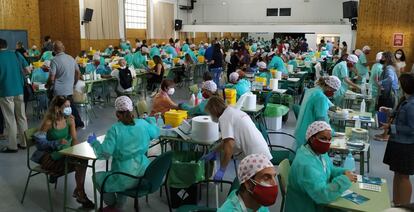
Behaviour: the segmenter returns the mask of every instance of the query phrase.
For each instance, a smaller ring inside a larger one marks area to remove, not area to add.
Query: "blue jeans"
[[[223,70],[223,68],[221,67],[217,68],[210,68],[210,72],[211,72],[213,76],[213,80],[216,84],[219,89],[220,87],[220,79],[221,73]]]

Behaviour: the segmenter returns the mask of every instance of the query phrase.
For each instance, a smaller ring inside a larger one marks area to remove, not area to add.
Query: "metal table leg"
[[[64,197],[63,210],[64,212],[66,211],[67,197],[67,182],[68,166],[68,159],[69,161],[68,157],[65,157],[65,167],[64,176],[65,174],[64,179]]]

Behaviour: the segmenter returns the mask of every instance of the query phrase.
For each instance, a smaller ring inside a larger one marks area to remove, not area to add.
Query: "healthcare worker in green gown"
[[[126,96],[120,96],[115,101],[115,108],[118,121],[107,131],[104,141],[101,144],[97,139],[95,134],[89,136],[88,141],[99,159],[107,159],[112,158],[111,171],[96,172],[96,184],[100,189],[104,179],[110,174],[116,172],[123,172],[135,176],[142,176],[150,162],[146,155],[151,141],[159,136],[159,128],[156,126],[155,119],[151,117],[145,119],[134,119],[132,112],[133,106],[131,99]],[[137,181],[128,177],[119,175],[113,175],[107,179],[104,187],[105,191],[104,198],[105,204],[112,208],[121,208],[125,202],[126,197],[116,193],[136,186]]]
[[[104,54],[107,55],[112,55],[112,53],[114,50],[113,46],[111,45],[109,45],[108,48],[105,49]]]
[[[152,44],[152,47],[151,47],[149,55],[151,59],[156,55],[159,56],[161,55],[160,49],[158,48],[157,44]]]
[[[131,44],[130,46],[130,41],[126,40],[125,42],[125,40],[121,40],[120,45],[121,50],[123,51],[128,50],[132,51]]]
[[[164,51],[168,54],[172,56],[172,58],[174,58],[178,56],[178,54],[175,48],[169,44],[166,44],[165,48],[164,46]]]
[[[322,77],[316,82],[317,86],[313,88],[306,91],[304,98],[300,107],[300,113],[299,111],[295,132],[295,136],[297,144],[296,149],[300,148],[306,141],[305,137],[306,131],[309,125],[316,121],[324,121],[329,123],[329,119],[328,112],[329,108],[333,105],[328,98],[333,96],[335,92],[339,90],[341,86],[340,80],[335,76],[329,76],[327,77]]]
[[[257,64],[259,71],[259,73],[255,76],[266,78],[266,86],[269,86],[270,84],[270,79],[272,78],[272,74],[271,73],[267,67],[268,67],[264,61],[260,61],[262,62],[258,62]]]
[[[231,88],[236,90],[236,98],[238,99],[244,94],[250,91],[251,84],[250,81],[249,81],[245,79],[240,79],[240,77],[239,72],[232,72],[229,77],[229,81],[230,83],[226,85],[226,88]],[[241,69],[240,72],[242,72]]]
[[[348,56],[346,60],[339,63],[334,67],[332,75],[337,77],[340,79],[341,83],[341,87],[336,93],[335,91],[334,99],[334,103],[336,106],[343,107],[343,105],[345,94],[348,89],[349,86],[353,87],[360,90],[359,86],[352,82],[349,78],[349,71],[350,69],[354,69],[355,64],[358,62],[358,57],[352,54]]]
[[[342,193],[351,187],[352,182],[356,182],[356,175],[345,169],[334,166],[327,153],[329,150],[331,142],[331,130],[330,125],[323,121],[316,121],[309,126],[306,132],[306,137],[307,143],[299,148],[297,152],[289,173],[285,212],[312,212],[325,211],[324,205],[328,204],[341,197]]]
[[[137,51],[137,52],[133,54],[133,58],[132,63],[134,67],[134,68],[139,69],[145,69],[147,67],[147,63],[145,55],[149,54],[148,53],[148,48],[142,46],[141,51]]]
[[[36,45],[33,45],[31,49],[29,51],[29,56],[32,57],[36,57],[40,56],[40,51],[38,50]]]
[[[356,63],[356,67],[358,75],[358,77],[355,83],[361,85],[364,81],[365,83],[368,75],[369,75],[369,71],[368,64],[366,56],[367,55],[370,53],[370,47],[368,46],[364,46],[362,50],[362,52],[359,56],[358,62]]]
[[[133,54],[129,51],[131,50],[126,50],[125,53],[124,58],[127,63],[128,66],[131,66],[133,63]]]
[[[198,100],[201,101],[198,105],[194,106],[189,105],[185,103],[183,103],[179,104],[179,108],[187,111],[189,116],[206,115],[207,115],[205,108],[208,101],[212,96],[217,95],[217,85],[211,80],[203,82],[202,89],[202,94],[203,100]]]
[[[370,103],[371,106],[369,110],[370,112],[374,112],[375,110],[375,105],[376,105],[379,94],[381,87],[380,81],[379,79],[382,73],[383,69],[382,60],[381,62],[383,52],[379,52],[376,56],[376,62],[372,67],[370,75],[369,83],[371,87],[371,92],[372,98],[374,101],[371,105]]]
[[[40,60],[43,61],[49,60],[50,61],[52,60],[54,56],[53,57],[53,52],[51,51],[45,51],[42,55]]]
[[[266,156],[261,154],[250,154],[241,161],[238,167],[237,177],[240,184],[240,188],[231,192],[222,206],[216,210],[219,212],[245,212],[249,211],[266,212],[270,211],[267,207],[272,205],[276,202],[278,191],[278,187],[276,181],[276,171],[274,166]]]
[[[267,67],[269,69],[276,69],[277,71],[281,71],[283,75],[288,75],[288,71],[282,58],[278,55],[274,54],[274,52],[270,52],[268,55],[268,57],[269,57],[273,56],[270,61]]]

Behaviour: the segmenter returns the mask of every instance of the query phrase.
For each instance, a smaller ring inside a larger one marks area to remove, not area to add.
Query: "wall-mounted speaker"
[[[182,29],[182,20],[178,19],[175,20],[174,28],[177,32],[178,31]]]
[[[356,1],[346,1],[348,2],[343,2],[343,18],[351,18],[358,17],[358,2]]]
[[[85,11],[83,19],[84,22],[90,22],[92,19],[93,13],[93,9],[89,8],[86,8]]]

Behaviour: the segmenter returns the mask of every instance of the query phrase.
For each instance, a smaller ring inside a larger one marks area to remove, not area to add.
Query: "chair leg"
[[[134,198],[134,208],[136,212],[140,211],[139,210],[139,202],[138,198]]]
[[[58,179],[56,179],[56,182],[54,187],[56,191],[57,188],[58,180]]]
[[[48,193],[49,203],[51,211],[52,212],[53,212],[53,204],[51,194],[49,183],[49,177],[46,173],[45,175],[46,177],[46,181]]]
[[[172,212],[171,204],[169,194],[168,188],[166,183],[164,184],[167,200],[168,205],[169,209],[169,212]],[[162,188],[161,189],[162,191]]]
[[[30,170],[28,175],[26,183],[23,194],[21,201],[21,204],[23,204],[25,197],[28,186],[31,176],[32,171]]]
[[[280,212],[283,212],[284,210],[285,197],[283,194],[282,199],[282,200]]]
[[[148,195],[146,195],[146,202],[148,205]]]

